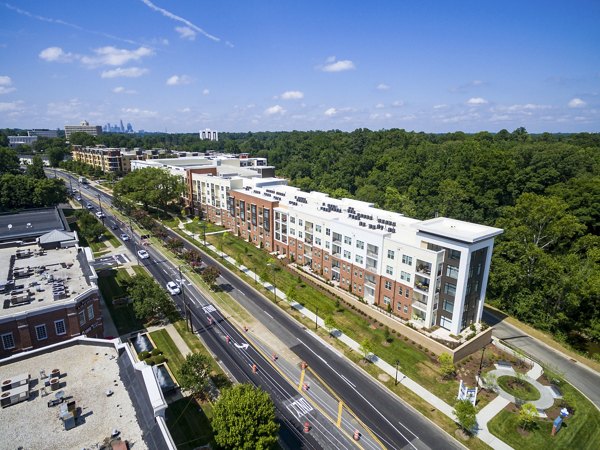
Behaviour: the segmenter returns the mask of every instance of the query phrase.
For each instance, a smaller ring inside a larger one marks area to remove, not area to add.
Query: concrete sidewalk
[[[398,375],[399,383],[403,385],[454,421],[456,421],[453,411],[453,407],[399,371]],[[484,426],[479,428],[476,433],[479,438],[494,449],[503,450],[508,450],[512,448],[487,431],[487,422],[505,407],[508,403],[501,407],[501,402],[496,402],[492,408],[488,408],[494,402],[490,402],[477,416],[479,422],[481,413],[485,410],[485,414],[481,416]],[[227,262],[237,267],[250,278],[256,279],[258,283],[272,293],[275,289],[273,285],[262,280],[258,275],[248,268],[239,264],[228,255],[221,252],[212,245],[207,242],[206,247],[217,254],[222,255]],[[291,306],[311,321],[324,328],[324,320],[313,312],[297,302],[290,302]],[[394,379],[396,375],[396,368],[373,354],[369,354],[370,361]],[[335,337],[353,350],[361,353],[360,344],[338,330]],[[288,302],[286,294],[277,289],[276,296],[280,299]],[[194,234],[184,229],[184,224],[180,222],[179,228],[190,236]],[[325,341],[321,340],[327,346],[337,352],[332,346]]]

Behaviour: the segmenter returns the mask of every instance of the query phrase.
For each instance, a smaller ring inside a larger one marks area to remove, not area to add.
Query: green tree
[[[242,449],[253,450],[258,449],[263,450],[275,448],[277,441],[278,425],[275,421],[275,407],[268,394],[260,389],[248,384],[240,384],[224,390],[213,408],[212,426],[216,443],[224,449]]]
[[[220,275],[220,273],[219,269],[213,266],[210,266],[205,268],[202,272],[201,276],[204,281],[213,289],[216,282]]]
[[[89,242],[97,242],[100,236],[104,233],[105,229],[103,225],[97,220],[98,219],[86,210],[82,209],[77,212],[78,222],[80,232],[83,237]]]
[[[46,179],[46,175],[44,171],[44,164],[42,158],[38,155],[34,155],[31,164],[28,164],[26,168],[26,175],[30,176],[37,179]]]
[[[325,315],[324,322],[325,327],[331,335],[333,332],[336,328],[336,323],[334,318],[332,314]]]
[[[129,296],[133,301],[133,306],[136,317],[144,320],[148,320],[163,316],[166,317],[172,317],[175,312],[175,306],[169,295],[148,275],[144,273],[134,276],[127,284],[127,292]]]
[[[180,385],[183,389],[191,392],[195,396],[201,396],[206,388],[210,379],[211,364],[208,357],[199,353],[193,353],[187,355],[185,360],[180,367],[178,379]]]
[[[521,407],[519,411],[518,418],[518,422],[520,427],[525,430],[531,430],[537,427],[537,421],[538,413],[537,409],[533,404],[529,403],[524,403]]]
[[[368,356],[371,353],[373,353],[374,347],[373,343],[370,339],[366,338],[360,342],[359,347],[360,352],[363,354],[363,359],[368,362],[369,361]]]
[[[94,146],[97,142],[95,137],[87,133],[83,132],[74,132],[69,137],[69,141],[71,145]]]
[[[7,174],[20,174],[20,165],[18,156],[16,151],[8,148],[0,147],[0,175]]]
[[[48,157],[49,163],[51,167],[59,167],[60,164],[64,159],[66,153],[64,149],[59,147],[51,147],[45,152]]]
[[[440,371],[444,380],[452,377],[455,375],[456,371],[451,355],[447,353],[443,353],[438,356],[438,362],[440,365]]]
[[[476,414],[476,409],[474,405],[468,400],[460,400],[455,403],[453,412],[456,418],[458,423],[462,429],[468,433],[472,433],[475,428],[477,423]]]

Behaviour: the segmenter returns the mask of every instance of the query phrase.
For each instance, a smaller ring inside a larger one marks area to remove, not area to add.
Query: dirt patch
[[[382,340],[381,345],[385,347],[389,347],[391,344],[392,343],[385,341],[383,341]]]
[[[381,374],[378,375],[378,379],[383,382],[386,382],[390,380],[391,379],[389,375],[381,373]]]
[[[458,428],[455,432],[455,437],[461,441],[467,441],[470,439],[470,435],[464,431],[465,430]]]
[[[517,427],[517,432],[518,432],[520,436],[524,437],[524,438],[529,436],[531,433],[529,431],[525,430],[520,427]]]

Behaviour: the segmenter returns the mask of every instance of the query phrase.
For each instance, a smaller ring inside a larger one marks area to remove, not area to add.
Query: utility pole
[[[102,207],[101,198],[101,194],[97,194],[97,197],[99,201],[99,206],[101,215],[101,219],[103,226],[104,224],[104,215]]]
[[[396,360],[396,366],[395,381],[395,385],[399,384],[398,383],[398,372],[399,360]]]
[[[480,379],[482,369],[482,365],[484,357],[485,350],[489,344],[489,343],[485,345],[482,350],[482,354],[481,356],[480,363],[477,376],[478,382]],[[491,344],[491,341],[490,342]]]
[[[318,328],[318,306],[315,306],[315,330],[319,329]]]
[[[131,217],[129,217],[129,223],[130,229],[131,239],[133,242],[134,246],[134,250],[136,257],[137,264],[139,267],[139,255],[137,251],[137,244],[135,238],[134,232],[133,231]]]
[[[206,222],[204,221],[202,221],[203,232],[203,236],[204,246],[206,246]]]
[[[277,302],[276,285],[275,272],[275,268],[274,264],[270,263],[268,263],[267,266],[271,268],[272,274],[272,283],[274,290],[274,301]]]
[[[193,333],[193,327],[191,321],[191,316],[188,304],[187,303],[185,296],[184,287],[184,280],[182,276],[181,267],[181,265],[178,267],[180,283],[180,287],[183,300],[186,325],[186,330],[188,331],[192,330]]]

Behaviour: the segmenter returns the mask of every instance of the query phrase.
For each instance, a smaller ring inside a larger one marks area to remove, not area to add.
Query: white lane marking
[[[210,305],[205,306],[202,308],[205,313],[208,314],[216,311],[216,309],[213,305],[209,304]]]
[[[291,412],[299,419],[303,416],[313,411],[313,408],[308,402],[305,398],[301,398],[291,403],[287,408]]]
[[[247,350],[249,346],[249,344],[247,343],[239,344],[235,343],[234,345],[239,349]]]
[[[163,268],[163,272],[168,275],[170,274],[164,269]]]
[[[300,343],[302,344],[317,357],[323,361],[323,363],[324,363],[329,366],[329,363],[323,358],[319,355],[306,344],[299,338],[297,338]]]
[[[414,433],[407,427],[401,422],[398,422],[398,424],[402,426],[404,428],[417,439],[419,439],[417,435]]]
[[[354,384],[347,379],[344,375],[340,374],[339,375],[346,383],[355,388],[356,387],[355,384]]]
[[[264,310],[262,311],[272,319],[274,319],[274,317],[266,311]]]

